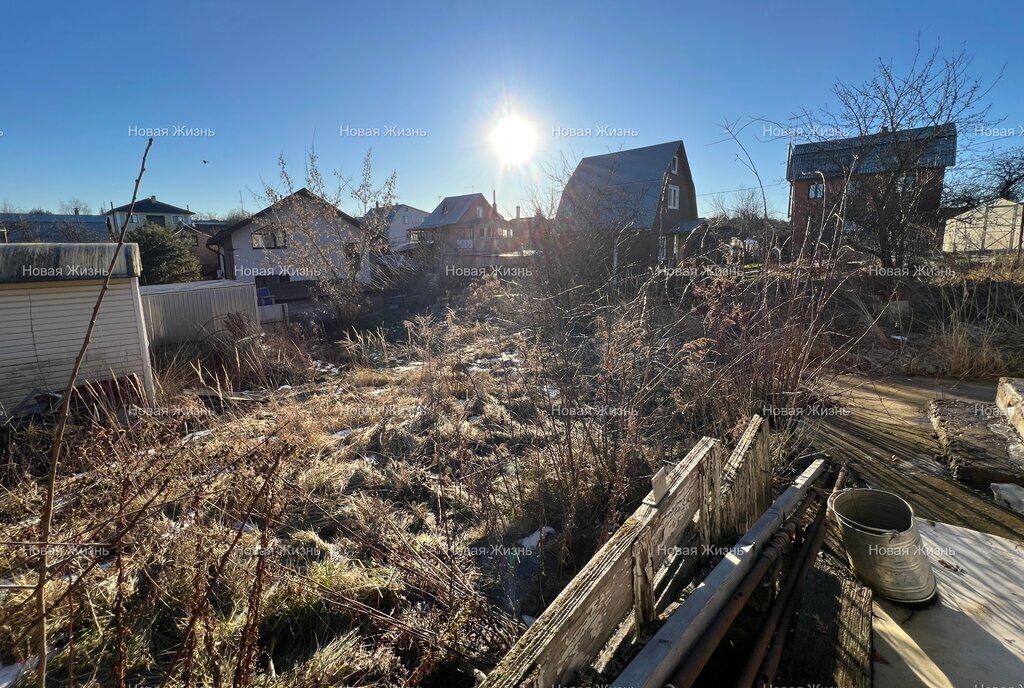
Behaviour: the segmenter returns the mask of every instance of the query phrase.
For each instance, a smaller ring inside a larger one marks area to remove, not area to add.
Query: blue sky
[[[0,0],[0,132],[0,203],[56,209],[62,200],[77,196],[97,209],[127,202],[146,138],[129,134],[131,129],[187,127],[215,132],[213,136],[169,136],[156,139],[141,192],[197,211],[224,213],[244,203],[247,210],[257,210],[252,194],[277,178],[277,157],[283,153],[299,174],[306,151],[315,144],[324,170],[358,176],[365,151],[372,147],[377,177],[397,171],[399,200],[431,211],[441,196],[495,189],[503,213],[550,186],[543,171],[562,159],[679,139],[685,141],[703,214],[714,194],[754,184],[733,143],[722,143],[721,122],[753,117],[783,120],[800,108],[827,105],[834,80],[859,81],[869,76],[879,56],[905,64],[921,39],[925,47],[965,48],[975,56],[974,74],[994,77],[1005,63],[1006,72],[989,99],[1007,127],[1024,125],[1024,58],[1019,57],[1019,3],[869,2],[835,4],[779,3],[516,3],[324,2],[36,2]],[[511,110],[533,123],[538,148],[529,164],[504,167],[489,138],[498,117]],[[783,183],[786,141],[761,141],[762,126],[754,125],[742,135],[779,211],[785,211],[787,192]],[[341,137],[342,126],[385,130],[391,125],[425,132],[424,136]],[[603,126],[636,131],[636,136],[553,137],[552,128],[597,130]],[[997,144],[1024,145],[1022,137]]]

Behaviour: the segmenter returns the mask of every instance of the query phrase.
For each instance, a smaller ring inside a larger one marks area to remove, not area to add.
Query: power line
[[[696,194],[699,197],[726,194],[752,190],[757,191],[762,187],[745,187],[736,189],[723,191],[708,192]],[[788,181],[783,180],[772,184],[765,184],[763,188],[770,188],[779,186],[788,185]]]

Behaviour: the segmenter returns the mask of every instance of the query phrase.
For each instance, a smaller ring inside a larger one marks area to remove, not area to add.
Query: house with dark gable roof
[[[787,179],[790,183],[790,217],[793,235],[791,248],[795,255],[808,237],[816,238],[824,218],[838,211],[843,203],[850,209],[851,201],[864,200],[864,204],[854,203],[854,207],[871,204],[873,195],[880,198],[893,194],[908,195],[906,206],[914,208],[924,221],[940,227],[942,219],[938,215],[943,190],[945,169],[956,164],[957,132],[953,124],[898,130],[883,130],[878,133],[841,139],[799,144],[791,147],[787,165]],[[881,205],[881,200],[875,199],[874,205]]]
[[[674,264],[684,256],[687,236],[698,224],[695,186],[683,142],[677,141],[582,158],[562,192],[556,219],[559,230],[610,232],[630,240],[616,243],[616,247],[628,245],[629,256],[615,256],[640,265]]]
[[[120,229],[130,209],[132,213],[128,218],[128,230],[136,229],[148,223],[163,226],[172,230],[189,222],[194,213],[186,208],[182,208],[157,200],[156,196],[136,200],[134,208],[129,204],[113,208],[105,214],[111,219],[114,226]]]

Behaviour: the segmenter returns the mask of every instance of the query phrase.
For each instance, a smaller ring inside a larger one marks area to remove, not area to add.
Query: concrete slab
[[[927,686],[931,688],[958,688],[962,686],[1017,686],[1024,677],[1024,543],[955,526],[918,519],[924,547],[933,563],[940,600],[928,608],[913,610],[875,598],[873,631],[874,639],[874,685],[878,688],[905,688],[909,686]]]
[[[952,475],[958,480],[985,491],[991,483],[1010,483],[1024,485],[1024,448],[1014,428],[1008,423],[1004,412],[994,403],[973,403],[952,399],[937,399],[929,404],[928,408],[931,421],[937,433]]]

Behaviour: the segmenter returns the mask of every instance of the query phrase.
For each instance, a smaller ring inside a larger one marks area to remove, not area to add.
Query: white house
[[[34,398],[43,393],[64,391],[83,341],[94,306],[116,246],[111,243],[16,243],[0,245],[0,321],[3,327],[3,355],[0,359],[0,418],[11,416],[21,408],[31,406]],[[79,384],[136,375],[149,404],[153,404],[154,388],[138,281],[142,269],[137,244],[126,244],[119,253],[78,380]]]
[[[386,221],[388,225],[388,234],[391,250],[397,252],[411,247],[409,232],[417,227],[427,218],[430,213],[405,204],[397,204],[387,210]],[[367,213],[366,218],[371,218],[374,214],[383,212],[382,208],[373,208]]]
[[[945,224],[943,243],[943,252],[1016,251],[1021,245],[1021,238],[1024,231],[1024,204],[1003,198],[999,198],[948,219]]]
[[[355,270],[361,283],[368,284],[370,280],[370,265],[365,247],[360,244],[360,222],[308,190],[303,188],[260,211],[220,231],[207,242],[219,255],[223,278],[253,283],[259,286],[289,282],[313,281],[325,272],[328,278],[347,279]]]

